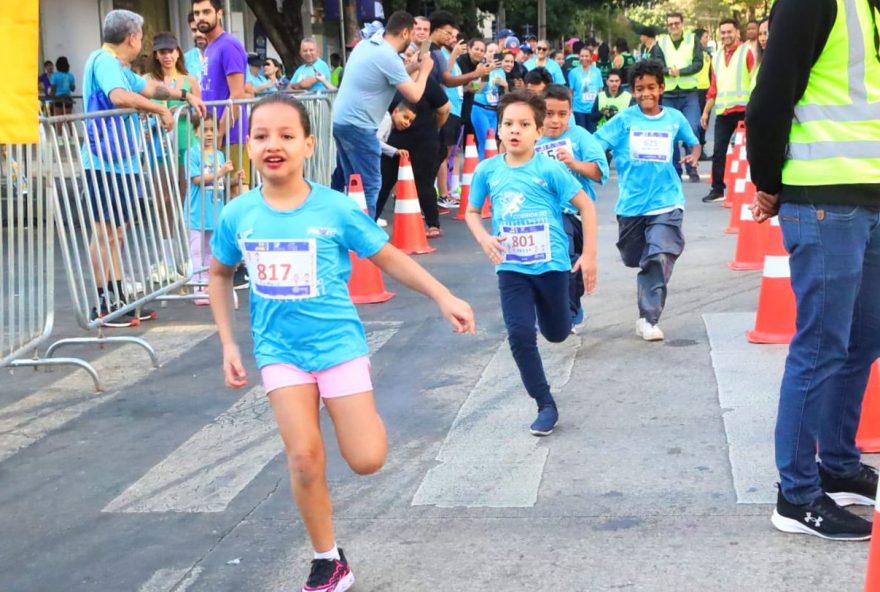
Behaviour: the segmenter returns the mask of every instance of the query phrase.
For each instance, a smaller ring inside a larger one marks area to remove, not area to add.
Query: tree
[[[299,44],[304,36],[304,28],[302,18],[302,0],[246,0],[248,5],[267,32],[268,38],[278,52],[287,71],[293,71],[299,59]]]

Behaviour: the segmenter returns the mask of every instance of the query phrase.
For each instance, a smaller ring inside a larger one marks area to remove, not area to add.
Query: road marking
[[[431,505],[441,507],[531,507],[535,504],[549,449],[541,440],[530,435],[527,429],[535,415],[535,406],[524,390],[515,363],[505,340],[499,347],[461,408],[437,456],[441,464],[429,470],[413,498],[412,505]],[[569,381],[577,352],[581,344],[581,337],[573,336],[560,344],[551,344],[539,339],[539,345],[546,373],[553,389],[558,390]]]
[[[128,387],[148,376],[153,370],[142,348],[135,345],[123,345],[109,350],[92,364],[108,387],[107,391],[95,394],[92,379],[86,373],[76,372],[65,376],[38,392],[0,409],[0,463],[71,421],[101,404],[117,396]],[[185,353],[216,332],[213,325],[156,326],[142,336],[153,346],[163,361],[171,360]]]
[[[196,580],[203,570],[199,567],[193,567],[180,569],[161,569],[154,573],[149,580],[140,587],[138,592],[185,592]]]
[[[282,450],[282,444],[277,432],[271,409],[262,386],[258,385],[252,388],[231,407],[199,431],[104,508],[104,512],[140,513],[151,512],[223,512],[229,504]],[[399,330],[402,322],[366,323],[368,342],[372,353],[378,351]]]
[[[732,475],[738,503],[775,503],[777,495],[773,484],[779,479],[774,459],[774,434],[779,394],[785,359],[788,349],[787,345],[757,345],[748,343],[745,332],[754,326],[755,313],[718,313],[703,315],[711,348],[710,353],[718,387],[719,399],[728,446]]]

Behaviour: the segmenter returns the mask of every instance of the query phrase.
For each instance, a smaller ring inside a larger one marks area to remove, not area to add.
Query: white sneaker
[[[164,262],[160,262],[152,267],[150,276],[151,282],[160,284],[168,282],[171,277],[171,273],[168,267]]]
[[[664,334],[657,324],[653,325],[647,322],[646,318],[640,318],[636,323],[636,334],[646,341],[659,341],[664,340]]]
[[[387,226],[388,224],[386,220],[382,218],[378,218],[377,221],[378,226],[382,228],[388,227]]]

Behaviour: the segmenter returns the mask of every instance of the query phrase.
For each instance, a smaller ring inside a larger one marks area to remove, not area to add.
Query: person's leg
[[[679,111],[683,111],[683,106],[684,100],[679,96],[675,96],[663,95],[661,99],[661,104],[665,107],[673,108]],[[678,175],[681,176],[682,172],[680,161],[680,148],[676,142],[673,147],[673,164]]]
[[[797,305],[797,331],[790,345],[781,387],[775,434],[776,463],[780,474],[781,493],[789,503],[797,505],[810,503],[822,494],[815,455],[823,423],[829,420],[839,423],[853,402],[845,401],[836,412],[837,419],[825,417],[829,399],[840,395],[834,391],[844,385],[834,378],[844,369],[847,361],[860,286],[866,263],[866,246],[872,243],[872,226],[876,224],[877,213],[864,208],[805,204],[783,203],[778,213],[785,245],[790,254],[791,282]],[[833,468],[848,468],[852,454],[838,444],[843,434],[825,434],[832,451],[827,457]],[[863,361],[868,352],[855,355],[847,379],[849,389],[862,383]],[[847,396],[861,398],[864,389]],[[876,264],[875,254],[869,261],[872,266]],[[877,285],[873,271],[870,283]],[[873,339],[868,351],[875,348]]]
[[[708,90],[704,89],[698,90],[699,112],[701,117],[707,102],[707,96]],[[701,155],[705,157],[706,132],[707,130],[702,127],[702,125],[698,125],[698,136],[702,150]],[[702,156],[700,160],[706,160]]]
[[[618,216],[618,240],[616,244],[622,261],[626,267],[633,268],[638,268],[646,248],[646,244],[645,229],[647,217],[642,216],[626,217]],[[638,278],[637,281],[637,303],[639,302],[638,293]],[[640,313],[639,318],[644,318],[641,314],[641,307],[639,306]]]
[[[547,341],[554,343],[562,342],[570,335],[572,324],[572,318],[569,310],[570,302],[569,284],[571,272],[558,272],[552,271],[531,277],[535,292],[535,303],[538,325],[542,335]]]
[[[414,179],[421,209],[427,227],[439,228],[439,215],[434,183],[439,147],[438,143],[422,143],[413,147],[410,152]]]
[[[657,324],[665,306],[668,282],[672,274],[674,263],[683,251],[685,242],[682,231],[683,210],[677,209],[668,213],[646,217],[645,224],[645,250],[640,263],[641,270],[637,277],[640,317],[645,319],[651,325]]]
[[[204,250],[205,240],[203,232],[191,229],[189,232],[191,263],[194,273],[191,279],[195,282],[202,283],[207,281],[207,274],[202,271],[205,267],[205,263]]]
[[[585,129],[588,129],[589,123],[589,114],[575,111],[573,112],[575,120],[576,125]]]
[[[299,384],[273,389],[268,395],[282,440],[285,448],[293,497],[315,551],[321,553],[332,550],[336,544],[332,519],[332,507],[325,472],[326,457],[320,429],[319,404],[319,392],[316,384]]]
[[[383,422],[375,407],[373,391],[367,391],[355,394],[330,398],[325,398],[324,402],[333,421],[341,455],[352,470],[359,475],[368,475],[377,472],[384,464],[387,453],[387,436]]]
[[[528,393],[535,401],[538,407],[554,404],[537,345],[536,312],[535,290],[530,276],[516,272],[500,271],[498,277],[502,314],[507,329],[510,348],[520,373],[521,379]],[[564,302],[562,309],[566,310]]]
[[[691,91],[683,95],[681,105],[681,111],[690,125],[695,136],[699,137],[701,127],[700,123],[701,113],[699,105],[699,99],[697,91]],[[696,166],[687,163],[686,168],[688,175],[692,177],[698,174]],[[688,152],[687,146],[681,142],[681,148],[684,153]]]
[[[714,131],[714,141],[712,165],[712,190],[717,193],[724,194],[726,190],[724,178],[728,150],[731,138],[736,128],[736,121],[734,117],[730,115],[720,115],[716,115]]]
[[[397,181],[399,168],[399,157],[390,157],[382,155],[380,167],[382,183],[378,197],[376,207],[376,211],[374,219],[377,219],[381,216],[388,199]]]
[[[475,105],[472,110],[472,122],[476,138],[478,152],[481,162],[484,157],[485,144],[487,132],[490,126],[489,115],[491,112]]]
[[[563,214],[563,223],[565,231],[569,239],[569,256],[572,266],[579,259],[582,253],[583,245],[583,227],[581,221],[571,214]],[[582,275],[579,271],[570,273],[569,290],[569,310],[571,317],[572,325],[579,324],[583,317],[582,306],[581,300],[585,292],[585,288]]]

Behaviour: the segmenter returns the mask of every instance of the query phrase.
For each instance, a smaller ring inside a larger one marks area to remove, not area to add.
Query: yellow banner
[[[0,109],[0,144],[15,143],[37,143],[39,139],[39,104],[37,80],[39,75],[38,56],[39,14],[39,0],[0,0],[0,55],[5,56],[0,62]]]

